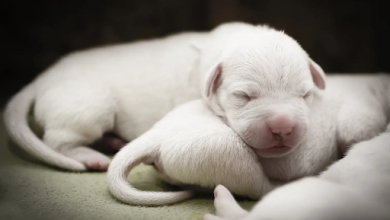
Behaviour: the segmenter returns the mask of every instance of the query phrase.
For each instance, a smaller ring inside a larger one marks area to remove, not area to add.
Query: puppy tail
[[[6,107],[3,117],[5,126],[12,140],[25,151],[38,159],[53,166],[72,171],[83,171],[87,169],[82,163],[67,157],[57,152],[46,145],[33,133],[29,126],[27,118],[29,113],[30,107],[33,103],[35,99],[35,90],[34,83],[31,83],[23,88],[21,91],[11,98]]]
[[[125,203],[132,205],[153,206],[173,204],[189,198],[194,194],[190,191],[164,192],[141,191],[128,184],[127,177],[132,168],[141,163],[146,162],[148,163],[159,157],[159,147],[145,133],[144,135],[133,141],[119,151],[115,156],[109,166],[107,174],[108,174],[108,181],[109,189],[112,195],[119,200]]]

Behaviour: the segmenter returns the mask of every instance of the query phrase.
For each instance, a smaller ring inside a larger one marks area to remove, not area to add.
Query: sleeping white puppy
[[[192,195],[192,191],[166,192],[150,192],[140,191],[132,187],[127,181],[127,176],[132,168],[142,162],[154,166],[162,179],[172,184],[197,186],[210,191],[219,183],[223,183],[236,194],[257,199],[275,187],[264,175],[256,154],[243,142],[241,138],[207,107],[201,99],[178,106],[157,123],[148,131],[121,149],[114,157],[108,169],[108,178],[109,188],[114,197],[126,203],[134,205],[164,205],[174,203],[188,198]]]
[[[316,132],[322,133],[322,135],[329,135],[329,140],[333,141],[333,134],[335,138],[339,151],[339,155],[341,158],[352,144],[367,140],[385,131],[390,119],[390,75],[380,74],[373,75],[328,75],[327,80],[327,88],[324,92],[316,91],[322,94],[322,104],[312,104],[321,109],[322,114],[317,114],[316,111],[310,110],[311,120],[309,129],[320,129]],[[290,156],[286,158],[267,158],[260,156],[260,161],[267,177],[280,180],[287,181],[293,180],[314,173],[311,169],[318,169],[318,167],[312,165],[316,163],[317,157],[312,157],[313,154],[321,154],[322,151],[314,152],[308,154],[300,155],[301,151],[296,153],[292,152]],[[328,130],[326,125],[321,128],[310,127],[315,124],[317,119],[320,124],[320,119],[324,120],[328,120],[337,128],[334,130]],[[310,140],[312,145],[319,144],[316,140]],[[300,166],[293,165],[301,159]],[[325,155],[324,159],[328,158]]]
[[[108,169],[108,179],[110,192],[119,200],[132,205],[164,205],[174,203],[188,198],[192,195],[192,191],[166,192],[154,192],[140,191],[132,187],[127,180],[127,176],[133,167],[143,162],[154,166],[164,180],[175,185],[194,185],[206,189],[212,189],[219,184],[224,184],[236,194],[254,199],[258,199],[282,182],[271,182],[264,174],[257,155],[253,149],[247,146],[238,135],[210,110],[202,100],[198,100],[178,106],[158,122],[148,131],[124,147],[115,155]],[[315,92],[309,120],[312,129],[308,131],[304,142],[289,154],[278,158],[277,170],[283,173],[297,172],[289,176],[315,175],[322,170],[337,158],[335,117],[336,113],[323,107],[325,103],[321,92]]]
[[[204,81],[203,96],[215,114],[223,118],[226,123],[239,134],[242,139],[250,146],[254,148],[257,154],[263,157],[282,157],[291,151],[303,141],[309,125],[309,107],[312,101],[312,95],[316,89],[325,89],[325,75],[322,69],[313,61],[309,57],[296,41],[283,33],[265,27],[254,32],[251,27],[241,26],[237,27],[229,26],[220,29],[219,33],[212,36],[210,42],[219,42],[215,47],[210,46],[202,52],[201,66],[202,72],[207,71]],[[213,38],[219,39],[221,35],[231,35],[222,41],[213,40]],[[223,47],[218,45],[228,45],[228,47]],[[219,55],[214,59],[215,54]]]
[[[203,219],[206,220],[230,219],[255,220],[269,219],[278,220],[290,219],[309,220],[343,220],[372,219],[379,220],[390,219],[390,212],[389,208],[390,204],[390,133],[386,132],[370,140],[359,143],[353,146],[344,158],[330,166],[327,170],[317,177],[307,177],[286,185],[275,190],[267,195],[257,204],[253,208],[250,212],[243,210],[236,202],[233,197],[225,187],[221,185],[217,186],[214,192],[215,196],[215,204],[217,216],[206,214]]]
[[[8,104],[4,113],[4,119],[5,125],[12,139],[21,147],[29,153],[47,164],[70,171],[84,171],[88,169],[106,170],[110,161],[107,156],[87,147],[108,132],[114,132],[124,139],[130,141],[146,131],[176,105],[200,97],[196,68],[199,53],[191,44],[195,39],[199,41],[208,33],[184,33],[160,39],[137,42],[76,52],[63,58],[47,70],[13,97]],[[32,106],[35,120],[44,130],[43,140],[38,139],[31,130],[27,123],[26,116]]]
[[[309,112],[308,129],[301,143],[281,157],[270,158],[264,157],[253,147],[254,151],[260,158],[255,160],[253,152],[249,153],[242,139],[218,117],[216,116],[199,101],[184,104],[171,112],[147,132],[121,150],[114,158],[108,170],[108,180],[111,193],[118,199],[126,203],[136,205],[161,205],[174,203],[190,197],[191,191],[173,192],[144,192],[134,189],[127,181],[127,175],[134,166],[140,163],[153,164],[164,180],[176,185],[196,185],[205,188],[211,188],[218,184],[225,184],[233,193],[253,198],[259,198],[275,187],[275,183],[270,184],[269,179],[284,182],[307,176],[318,174],[338,158],[338,143],[345,142],[340,134],[339,120],[342,109],[348,107],[345,97],[354,97],[348,94],[359,94],[359,90],[369,93],[368,89],[372,88],[381,95],[377,97],[374,92],[366,99],[362,96],[361,103],[368,101],[372,104],[372,111],[380,116],[385,113],[374,108],[378,105],[387,108],[382,95],[386,93],[388,88],[384,85],[389,82],[388,76],[363,76],[359,77],[341,76],[329,77],[328,83],[332,90],[324,91],[314,89],[308,108]],[[358,125],[355,130],[349,130],[351,137],[361,130]],[[342,85],[346,83],[351,83],[355,85],[349,89]],[[382,122],[376,125],[378,130],[382,126]],[[364,117],[357,120],[364,121]],[[370,136],[371,131],[365,133]]]
[[[207,71],[202,92],[203,97],[212,110],[219,116],[262,158],[263,166],[274,166],[278,158],[290,153],[304,142],[307,132],[310,128],[310,109],[316,92],[323,89],[327,86],[327,103],[325,107],[328,115],[336,113],[335,123],[337,134],[337,143],[340,147],[341,153],[345,152],[352,144],[372,138],[384,130],[390,118],[390,77],[385,75],[331,76],[326,82],[324,72],[300,47],[298,43],[284,34],[271,29],[263,28],[254,34],[250,28],[243,26],[226,26],[210,38],[231,34],[230,37],[220,41],[209,41],[223,45],[228,43],[229,47],[210,46],[203,50],[200,64],[202,72]],[[269,174],[271,178],[282,175],[275,175]]]
[[[162,205],[174,203],[190,197],[193,194],[189,191],[171,192],[145,192],[134,189],[127,181],[127,175],[134,166],[140,163],[152,164],[160,174],[163,179],[175,185],[195,185],[204,188],[212,189],[218,184],[224,184],[236,194],[258,199],[276,186],[274,183],[270,183],[268,179],[264,174],[258,158],[257,152],[248,147],[239,136],[208,108],[202,100],[197,100],[177,107],[158,122],[148,131],[124,147],[115,155],[108,169],[108,176],[109,188],[114,197],[126,203],[134,205]],[[265,172],[272,173],[271,170],[276,170],[280,176],[277,180],[287,180],[303,176],[317,174],[337,158],[336,137],[336,124],[337,108],[326,108],[329,102],[320,90],[314,90],[311,101],[309,119],[311,129],[306,132],[305,141],[284,157],[278,157],[274,168],[270,167]]]
[[[102,170],[106,170],[110,161],[108,157],[87,147],[102,136],[105,132],[114,132],[124,139],[130,141],[142,134],[174,107],[185,102],[203,97],[217,115],[221,116],[240,136],[249,145],[256,149],[256,153],[265,157],[279,157],[289,152],[301,143],[308,129],[308,108],[315,86],[320,89],[325,89],[324,72],[306,53],[295,40],[284,33],[265,26],[240,23],[230,23],[219,26],[210,32],[200,33],[184,33],[160,39],[84,51],[75,53],[62,59],[14,96],[8,104],[4,114],[5,125],[14,141],[25,150],[42,161],[57,167],[74,171],[83,171],[88,168]],[[26,117],[32,105],[36,121],[44,128],[43,142],[37,138],[28,126]]]

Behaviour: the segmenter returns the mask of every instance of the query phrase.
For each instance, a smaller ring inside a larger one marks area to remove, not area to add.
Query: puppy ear
[[[322,68],[310,58],[308,58],[309,60],[309,66],[312,77],[315,85],[320,89],[324,90],[326,86],[326,77],[324,72]]]
[[[209,97],[212,93],[215,88],[217,80],[220,76],[222,72],[222,63],[217,63],[219,64],[215,65],[206,73],[203,87],[203,91],[206,97]]]

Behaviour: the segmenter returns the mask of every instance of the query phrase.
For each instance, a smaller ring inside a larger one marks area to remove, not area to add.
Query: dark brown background
[[[364,1],[350,0],[346,1],[280,0],[120,0],[2,0],[0,4],[1,13],[3,46],[1,65],[1,91],[0,104],[2,104],[13,94],[61,56],[71,51],[103,45],[161,36],[180,31],[193,30],[208,30],[223,22],[230,21],[245,21],[253,23],[267,23],[279,29],[284,29],[288,34],[297,39],[315,60],[328,72],[367,72],[390,71],[390,65],[387,61],[389,50],[389,19],[386,1]]]

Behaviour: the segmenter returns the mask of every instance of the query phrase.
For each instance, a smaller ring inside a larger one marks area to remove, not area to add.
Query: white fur
[[[285,34],[264,26],[258,26],[241,23],[227,23],[210,32],[177,34],[166,38],[77,52],[62,59],[46,71],[11,99],[4,114],[5,124],[12,138],[24,149],[34,156],[47,163],[67,170],[82,171],[88,167],[102,170],[106,169],[110,161],[108,157],[87,147],[102,136],[104,132],[113,131],[126,140],[130,141],[142,134],[174,107],[188,101],[201,98],[202,78],[207,77],[207,73],[219,60],[223,62],[221,77],[223,81],[221,87],[236,87],[246,89],[240,85],[251,80],[254,87],[253,93],[264,92],[265,103],[273,102],[288,103],[286,110],[291,109],[290,115],[300,128],[289,148],[303,140],[307,123],[307,102],[301,97],[316,83],[319,88],[324,88],[324,74],[320,67],[313,62],[296,42]],[[254,145],[261,142],[257,138],[255,142],[248,141],[262,130],[252,126],[257,120],[251,120],[251,124],[244,123],[250,116],[263,118],[262,114],[254,114],[254,110],[260,110],[265,106],[258,100],[248,109],[237,109],[237,100],[228,98],[231,94],[229,89],[220,89],[219,93],[222,100],[205,98],[217,115],[226,116],[226,121],[248,143]],[[26,116],[34,104],[34,116],[45,131],[43,142],[32,133],[26,122]],[[270,146],[275,143],[264,137],[263,142]],[[241,120],[232,119],[244,110]],[[241,131],[248,130],[249,137]],[[215,108],[220,104],[223,109]]]
[[[176,185],[186,185],[199,186],[206,189],[212,189],[218,184],[226,184],[234,193],[254,199],[258,199],[274,187],[264,175],[256,154],[242,141],[240,137],[207,107],[202,100],[197,100],[182,105],[174,109],[158,122],[148,131],[120,150],[115,156],[108,169],[108,180],[111,193],[118,199],[126,203],[134,205],[164,205],[177,202],[190,197],[193,194],[189,191],[173,192],[145,192],[134,189],[127,181],[127,175],[134,166],[142,162],[154,165],[164,180]]]
[[[4,115],[5,125],[14,141],[25,150],[42,161],[54,166],[68,170],[77,171],[83,171],[90,167],[106,170],[110,159],[105,155],[86,147],[101,137],[104,132],[112,131],[129,141],[143,133],[175,106],[190,100],[200,97],[197,74],[193,73],[200,53],[191,45],[194,40],[198,41],[204,37],[205,33],[184,33],[165,38],[88,50],[74,53],[62,59],[15,95],[8,104]],[[34,135],[28,126],[26,116],[33,104],[35,120],[43,127],[45,132],[43,142]]]
[[[325,98],[322,92],[315,92],[311,110],[311,125],[312,129],[308,131],[307,139],[291,153],[283,157],[276,158],[272,165],[266,166],[263,171],[256,155],[242,140],[237,134],[199,100],[181,105],[169,113],[150,130],[120,150],[115,156],[108,169],[108,178],[110,191],[117,198],[126,203],[134,205],[164,205],[180,201],[191,196],[190,191],[174,192],[144,192],[134,189],[127,181],[127,175],[134,166],[142,162],[155,165],[165,180],[177,185],[187,184],[200,186],[204,188],[211,188],[223,182],[230,190],[236,194],[258,199],[275,187],[275,183],[271,184],[266,176],[272,173],[271,178],[282,182],[304,176],[317,174],[337,158],[336,133],[336,124],[337,108],[330,108],[331,101]]]
[[[165,180],[174,184],[180,185],[185,184],[202,186],[206,188],[224,182],[231,191],[236,194],[256,198],[268,192],[273,186],[264,190],[263,184],[269,185],[263,173],[270,179],[285,182],[304,177],[318,174],[338,158],[338,143],[346,142],[341,137],[339,127],[341,110],[349,105],[355,104],[359,95],[361,103],[376,103],[370,110],[372,114],[383,115],[387,107],[387,86],[380,86],[389,82],[389,78],[384,76],[359,77],[341,76],[331,76],[327,83],[332,90],[322,91],[318,90],[314,91],[310,107],[309,129],[303,142],[292,152],[282,157],[276,158],[260,158],[260,162],[263,169],[259,168],[258,162],[253,162],[253,155],[245,156],[237,156],[244,148],[244,144],[228,126],[203,105],[201,101],[184,104],[171,112],[146,133],[121,150],[114,158],[108,172],[108,179],[111,193],[120,200],[130,204],[141,205],[162,205],[180,201],[191,196],[190,192],[165,193],[141,192],[133,189],[126,180],[128,172],[137,164],[143,162],[155,165]],[[360,118],[352,118],[359,114],[351,114],[350,123],[355,120],[355,129],[347,131],[350,136],[360,134],[359,139],[369,139],[373,132],[368,129],[365,133],[359,133],[364,123],[356,123],[356,119],[366,122]],[[382,122],[373,125],[381,133]],[[243,178],[252,185],[248,186],[241,185]],[[370,92],[370,88],[377,88],[377,92]],[[347,82],[355,86],[346,87]],[[360,117],[366,117],[364,110]],[[228,167],[221,165],[226,163],[230,162]],[[257,189],[265,191],[253,193]],[[359,108],[354,110],[359,113]],[[365,98],[362,94],[366,94]]]
[[[342,152],[345,152],[351,145],[374,137],[385,130],[390,118],[390,76],[385,74],[367,75],[363,74],[354,76],[348,75],[337,75],[333,77],[328,77],[328,92],[330,97],[341,104],[340,111],[338,114],[337,122],[338,126],[337,130],[338,136],[338,143]]]
[[[286,185],[275,190],[264,197],[249,213],[241,208],[239,206],[226,188],[222,186],[216,187],[215,192],[216,197],[215,202],[215,206],[219,217],[208,214],[204,216],[204,220],[221,219],[240,219],[245,220],[264,219],[285,220],[283,219],[316,220],[325,220],[330,219],[339,220],[372,219],[390,219],[390,211],[388,208],[390,204],[390,133],[386,132],[372,139],[357,144],[350,149],[345,157],[332,165],[318,177],[307,177]]]
[[[321,94],[321,100],[314,94],[312,103],[310,109],[310,128],[309,132],[313,133],[312,137],[322,137],[322,139],[314,138],[305,138],[307,150],[301,150],[296,153],[293,151],[289,157],[283,158],[260,158],[261,163],[267,176],[272,179],[278,179],[287,181],[306,176],[317,172],[324,169],[321,165],[326,165],[322,161],[329,160],[331,153],[325,154],[316,147],[313,148],[309,146],[321,146],[323,142],[330,142],[337,145],[340,156],[354,143],[370,139],[384,131],[390,119],[390,77],[382,74],[374,75],[338,75],[334,74],[327,77],[327,89],[324,91],[319,91],[315,94]],[[299,166],[294,165],[297,161],[301,161]],[[333,151],[332,147],[326,150]]]
[[[390,213],[387,208],[390,204],[390,194],[389,162],[390,138],[389,133],[384,133],[377,137],[376,136],[385,130],[390,117],[390,77],[385,75],[364,75],[358,76],[342,75],[334,75],[327,78],[328,89],[322,94],[326,103],[319,108],[328,109],[324,112],[332,110],[334,115],[317,115],[333,121],[337,127],[335,131],[336,141],[342,154],[347,153],[346,157],[331,166],[317,178],[308,177],[294,182],[278,189],[268,195],[256,205],[250,213],[239,207],[225,187],[219,185],[215,190],[216,197],[215,202],[217,216],[206,215],[204,219],[338,219],[390,219]],[[298,170],[288,169],[293,165],[303,171],[311,167],[309,161],[314,163],[322,156],[314,157],[310,153],[310,148],[306,148],[307,151],[302,151],[293,157],[295,151],[282,160],[278,158],[261,158],[261,164],[266,175],[270,178],[280,178],[284,180],[289,180],[307,175],[295,176]],[[350,150],[351,145],[358,142],[362,142],[357,144]],[[390,123],[386,129],[390,132]],[[303,166],[296,165],[297,161]]]
[[[221,25],[210,38],[211,45],[202,51],[202,58],[200,64],[202,72],[208,72],[205,76],[202,95],[215,113],[223,118],[243,139],[247,144],[256,149],[257,154],[264,157],[279,157],[287,154],[303,141],[308,130],[309,106],[311,102],[311,94],[315,91],[314,84],[321,89],[325,89],[325,75],[323,71],[315,62],[310,59],[306,53],[296,41],[284,33],[264,26],[255,27],[248,25],[243,25],[239,27]],[[285,146],[286,151],[274,150],[276,145]],[[273,133],[282,135],[283,140],[275,140]],[[213,39],[218,39],[226,35],[230,36],[223,38],[222,42]],[[294,131],[288,136],[283,133],[289,133],[290,130]]]

